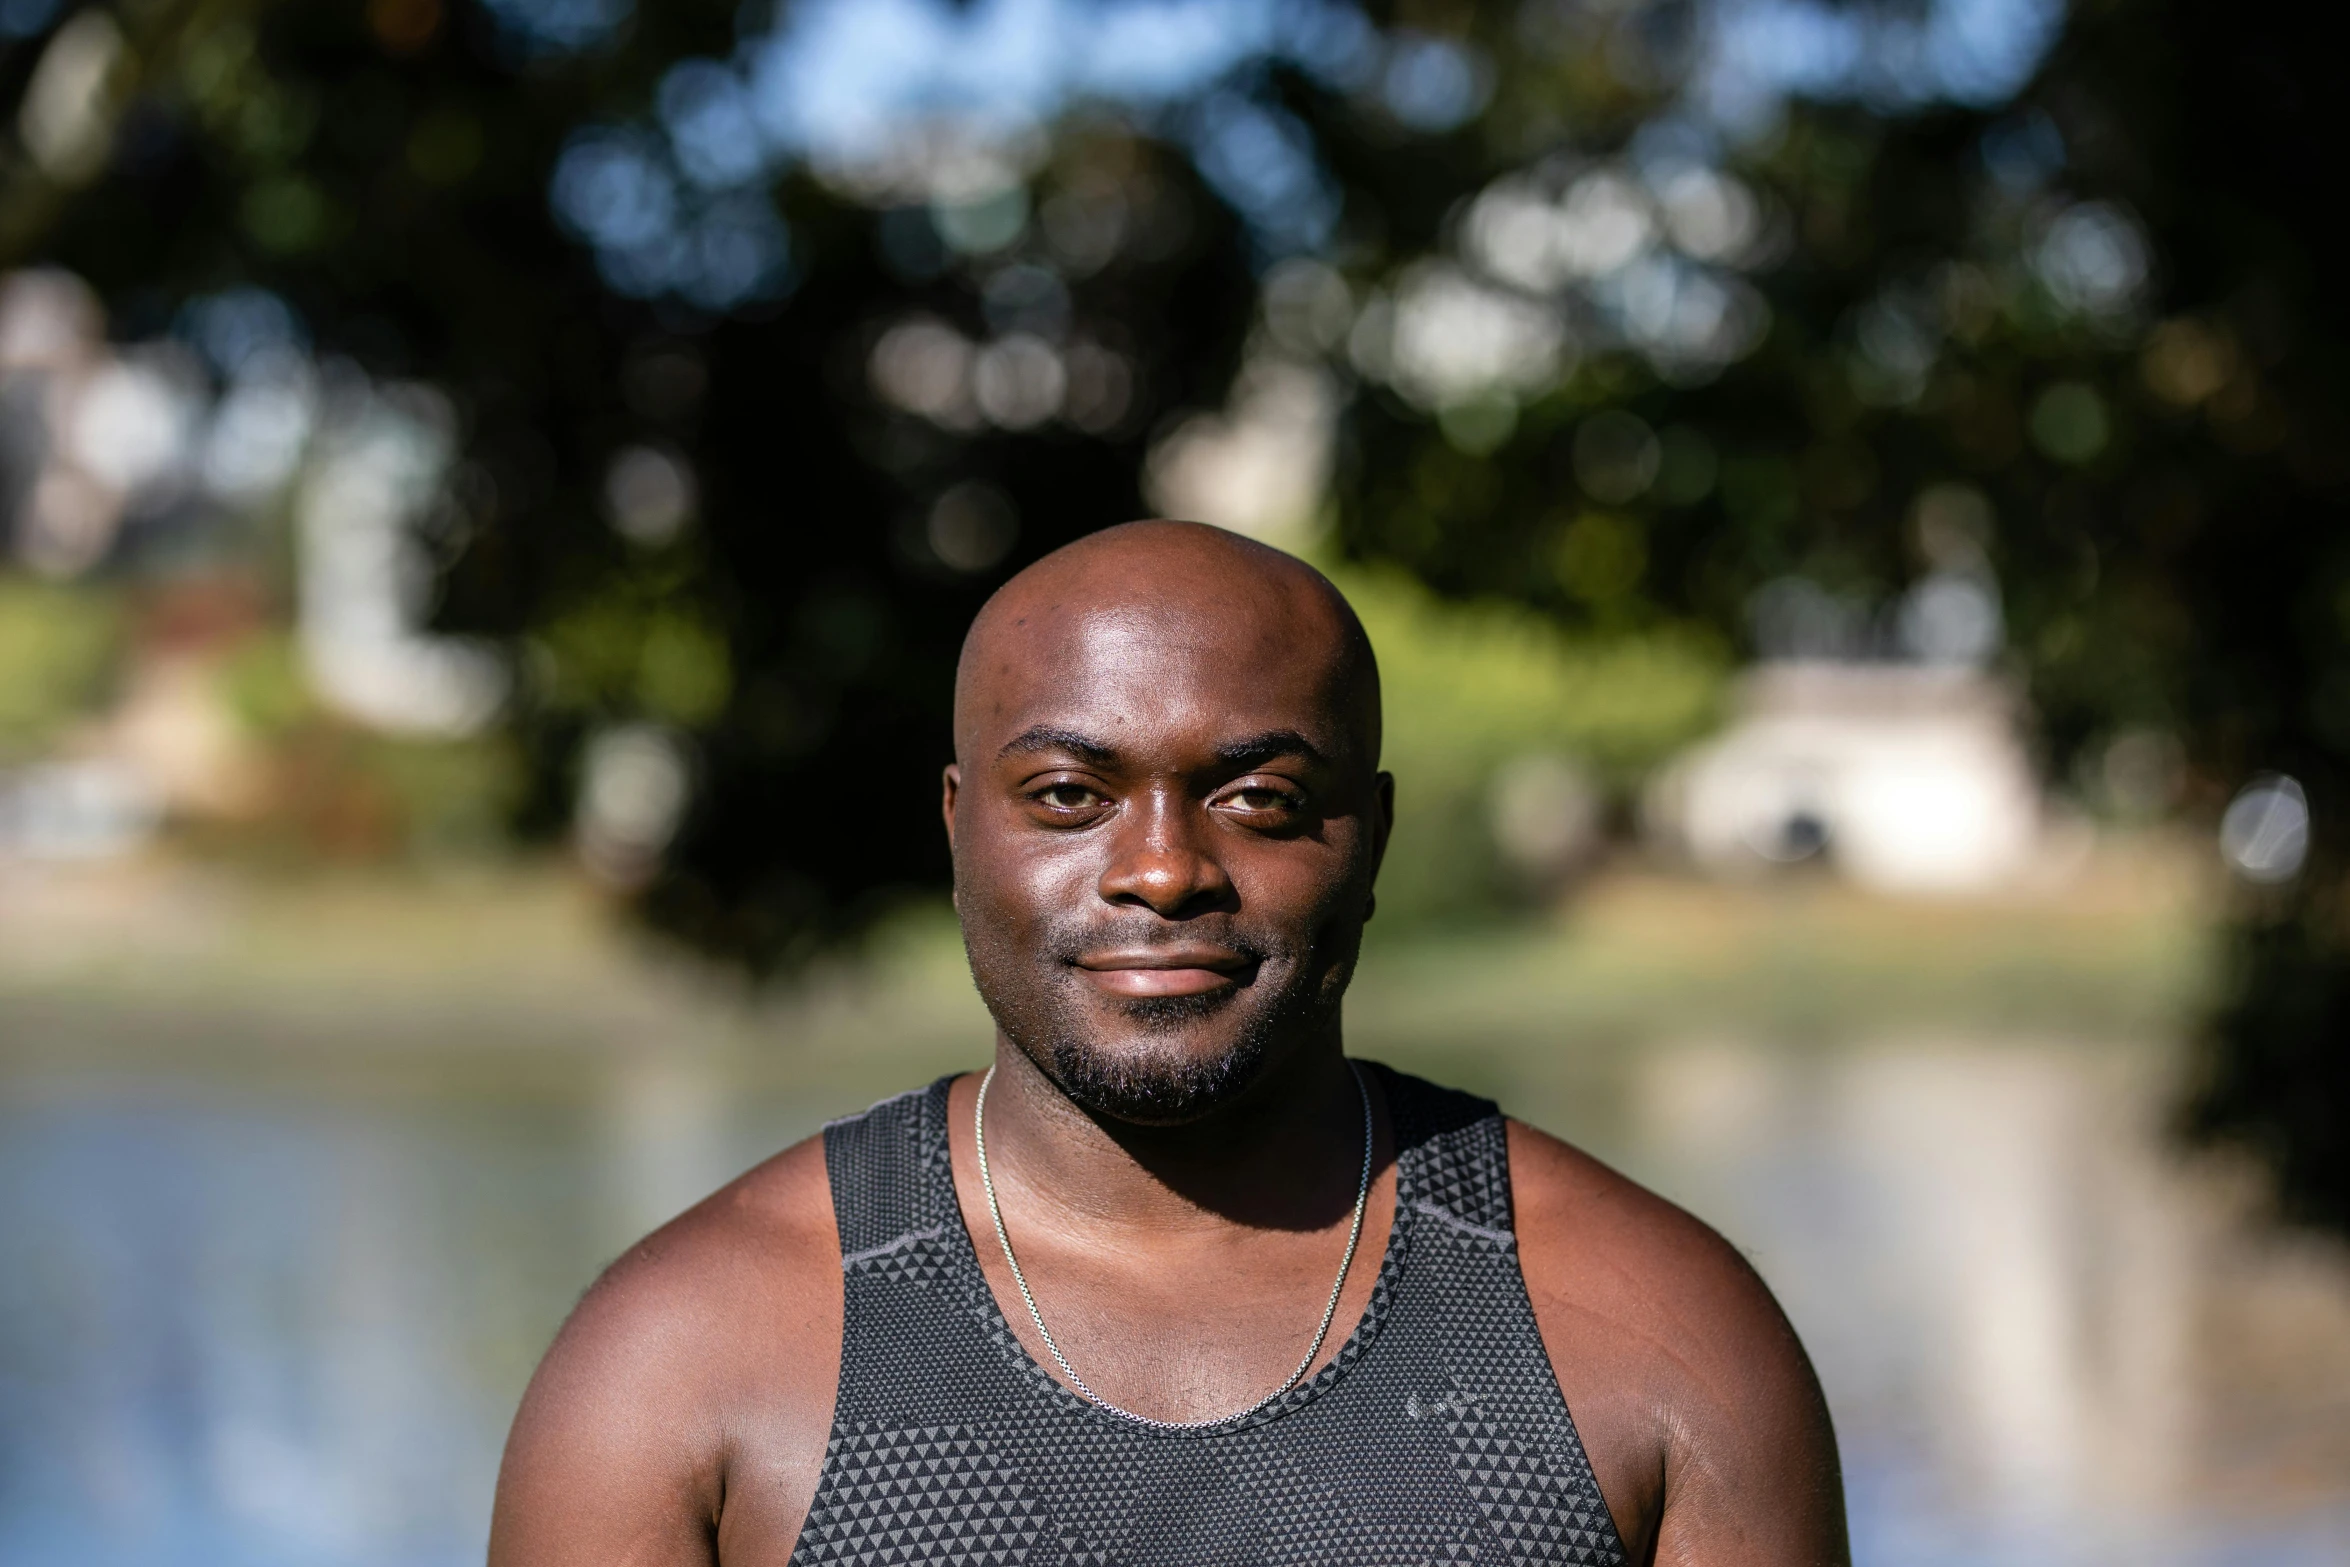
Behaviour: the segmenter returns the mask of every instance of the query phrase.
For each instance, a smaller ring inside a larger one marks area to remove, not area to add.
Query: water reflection
[[[548,1284],[577,1266],[559,1228],[502,1225],[481,1203],[527,1200],[565,1143],[510,1120],[340,1104],[238,1104],[143,1089],[74,1093],[11,1106],[0,1126],[0,1343],[9,1379],[0,1425],[8,1487],[0,1504],[0,1553],[24,1562],[433,1561],[475,1555],[514,1363],[542,1333]]]
[[[2337,1561],[2350,1538],[2350,1470],[2333,1487],[2313,1489],[2278,1471],[2243,1485],[2241,1455],[2228,1452],[2229,1415],[2264,1401],[2262,1388],[2229,1384],[2224,1322],[2310,1260],[2277,1241],[2258,1243],[2214,1171],[2183,1168],[2158,1139],[2162,1078],[2149,1051],[2068,1041],[1903,1039],[1831,1051],[1789,1051],[1710,1040],[1649,1051],[1630,1074],[1642,1147],[1635,1163],[1749,1250],[1804,1332],[1840,1419],[1864,1561]],[[2350,1274],[2332,1257],[2333,1291],[2269,1352],[2311,1369],[2338,1362],[2350,1340]],[[2336,1449],[2350,1434],[2350,1397],[2336,1396],[2320,1419]]]
[[[498,1442],[522,1379],[569,1300],[619,1244],[770,1148],[969,1049],[962,1031],[889,1052],[740,1050],[705,1041],[597,1051],[489,1082],[458,1053],[422,1053],[366,1070],[172,1061],[129,1067],[0,1066],[0,1562],[401,1564],[479,1560]],[[2221,1181],[2174,1165],[2155,1136],[2162,1081],[2154,1052],[2066,1040],[1906,1038],[1831,1047],[1713,1036],[1619,1048],[1550,1044],[1451,1062],[1453,1076],[1511,1077],[1525,1112],[1592,1143],[1718,1224],[1757,1260],[1813,1346],[1845,1443],[1863,1562],[2336,1562],[2350,1539],[2350,1271],[2321,1251],[2254,1237]],[[1381,1050],[1445,1072],[1443,1052]]]

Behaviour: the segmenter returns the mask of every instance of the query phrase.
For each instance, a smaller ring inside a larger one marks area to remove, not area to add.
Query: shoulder
[[[517,1415],[500,1478],[492,1554],[499,1566],[598,1554],[615,1539],[708,1541],[742,1495],[765,1495],[788,1510],[795,1494],[801,1514],[812,1494],[831,1420],[842,1322],[839,1250],[821,1137],[795,1145],[744,1175],[629,1249],[587,1292],[546,1353]],[[647,1560],[697,1559],[654,1550]]]
[[[1507,1129],[1520,1263],[1546,1349],[1596,1472],[1633,1554],[1702,1536],[1723,1560],[1805,1563],[1841,1560],[1843,1521],[1834,1440],[1814,1374],[1798,1338],[1761,1278],[1740,1251],[1697,1218],[1566,1143],[1512,1120]],[[1720,1549],[1726,1529],[1751,1548]]]
[[[839,1248],[821,1136],[801,1142],[759,1165],[631,1247],[589,1288],[548,1354],[548,1366],[622,1369],[649,1360],[685,1387],[719,1392],[739,1385],[745,1367],[730,1352],[779,1342],[806,1348],[802,1333],[780,1341],[772,1336],[780,1326],[804,1327],[809,1313],[840,1317]],[[762,1355],[758,1359],[783,1374],[808,1357]],[[824,1396],[832,1394],[828,1367]]]
[[[1507,1123],[1512,1199],[1523,1262],[1533,1289],[1538,1278],[1551,1303],[1681,1351],[1702,1352],[1706,1345],[1757,1335],[1792,1344],[1793,1337],[1769,1292],[1743,1255],[1702,1221],[1573,1146],[1515,1120]]]

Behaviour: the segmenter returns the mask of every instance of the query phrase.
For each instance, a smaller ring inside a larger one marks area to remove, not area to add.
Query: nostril
[[[1144,856],[1110,868],[1099,883],[1102,894],[1108,901],[1141,903],[1162,913],[1172,913],[1206,896],[1215,896],[1226,883],[1221,867],[1196,855],[1156,855]]]

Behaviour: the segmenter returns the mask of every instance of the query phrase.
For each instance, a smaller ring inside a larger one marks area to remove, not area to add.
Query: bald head
[[[1341,726],[1350,760],[1367,772],[1377,767],[1381,741],[1380,683],[1372,647],[1350,605],[1324,575],[1296,557],[1225,530],[1191,522],[1156,520],[1117,525],[1078,540],[1028,566],[989,598],[967,634],[956,673],[954,736],[957,759],[972,762],[978,731],[1000,715],[1015,692],[1034,682],[1059,683],[1079,665],[1099,669],[1101,660],[1130,662],[1138,671],[1167,673],[1172,659],[1192,663],[1211,652],[1225,679],[1260,685],[1272,671],[1308,676],[1329,716]]]
[[[954,851],[956,897],[974,977],[1013,1060],[1027,1060],[1068,1098],[1098,1116],[1155,1122],[1191,1121],[1312,1060],[1339,1071],[1338,1017],[1392,815],[1392,783],[1377,771],[1380,695],[1371,647],[1350,608],[1325,577],[1291,556],[1198,524],[1146,521],[1096,533],[1039,561],[1004,586],[983,609],[963,646],[955,702],[956,764],[946,769],[944,809]]]

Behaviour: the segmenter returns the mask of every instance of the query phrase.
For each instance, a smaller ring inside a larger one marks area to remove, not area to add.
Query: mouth
[[[1077,958],[1074,965],[1099,991],[1126,999],[1190,996],[1237,988],[1254,975],[1256,960],[1227,948],[1189,945],[1088,953]]]

